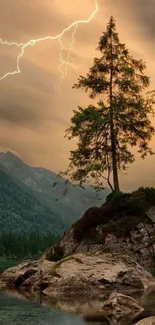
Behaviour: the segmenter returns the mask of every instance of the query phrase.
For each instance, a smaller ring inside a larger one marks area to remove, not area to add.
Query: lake
[[[1,273],[6,269],[10,267],[14,266],[20,263],[20,261],[14,260],[6,260],[5,258],[1,257],[0,258],[0,273]]]
[[[57,311],[54,310],[48,307],[42,306],[38,304],[30,302],[25,301],[20,299],[5,295],[3,292],[0,292],[0,325],[5,325],[9,324],[14,325],[66,325],[84,325],[85,323],[82,318],[74,316],[73,315]]]
[[[98,307],[99,305],[99,300],[90,301],[85,297],[79,301],[72,299],[72,301],[67,301],[65,297],[57,303],[54,301],[47,300],[37,298],[36,300],[26,295],[22,296],[20,292],[10,291],[4,292],[0,291],[0,325],[10,324],[11,325],[76,325],[100,325],[98,324],[107,325],[110,323],[106,321],[101,323],[97,322],[89,321],[84,321],[83,316],[76,316],[73,314],[80,315],[84,315],[86,310],[89,311],[93,310],[96,304]],[[17,261],[10,261],[0,260],[0,270],[3,270],[18,263]],[[150,298],[148,303],[151,308],[151,310],[155,310],[155,292]],[[100,303],[103,304],[103,299]]]

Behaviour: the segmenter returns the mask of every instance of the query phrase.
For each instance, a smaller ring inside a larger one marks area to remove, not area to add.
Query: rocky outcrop
[[[17,296],[22,295],[27,299],[33,300],[37,302],[53,306],[57,309],[77,314],[82,315],[85,321],[104,322],[108,320],[111,325],[118,325],[130,324],[131,321],[154,315],[147,306],[147,299],[144,299],[151,293],[150,288],[155,288],[155,278],[129,256],[109,253],[105,254],[90,254],[76,253],[56,262],[52,262],[42,258],[37,261],[25,261],[18,265],[3,272],[0,277],[0,285],[4,290],[17,289]],[[139,303],[130,297],[134,293],[139,293],[142,298]]]
[[[155,266],[155,190],[150,188],[143,189],[142,188],[132,193],[116,193],[113,198],[108,198],[105,204],[100,207],[93,207],[87,210],[81,218],[68,230],[64,234],[60,242],[46,252],[45,256],[48,260],[55,261],[61,258],[64,258],[72,254],[79,253],[105,253],[107,252],[130,255],[134,259],[143,266]]]
[[[23,262],[19,265],[5,271],[0,277],[1,286],[13,286],[21,289],[35,291],[39,290],[50,297],[54,297],[58,295],[69,295],[77,293],[80,294],[90,294],[103,293],[108,290],[112,291],[116,290],[120,292],[130,293],[143,290],[151,284],[153,284],[155,279],[152,276],[130,257],[116,254],[99,254],[97,255],[77,253],[55,263],[45,260]]]
[[[89,235],[84,237],[81,241],[78,241],[75,236],[74,230],[74,226],[67,230],[59,243],[56,247],[57,249],[59,248],[62,252],[62,257],[66,257],[72,254],[77,253],[92,253],[92,254],[109,252],[121,254],[125,254],[129,255],[139,263],[143,266],[149,266],[154,265],[155,261],[155,225],[152,221],[152,223],[147,223],[139,223],[134,229],[130,230],[126,236],[116,235],[107,231],[107,229],[105,233],[106,226],[98,226],[94,228],[90,228]],[[48,249],[44,257],[50,260],[53,259],[55,247],[53,247],[53,252],[50,254]]]
[[[43,276],[45,280],[49,275],[52,268],[55,263],[44,260],[40,261],[40,260],[33,261],[29,260],[31,261],[24,261],[20,264],[11,268],[8,269],[3,272],[0,277],[0,286],[1,288],[5,287],[16,288],[20,288],[24,285],[25,289],[32,290],[34,286],[39,289],[43,290],[41,286],[43,285]]]

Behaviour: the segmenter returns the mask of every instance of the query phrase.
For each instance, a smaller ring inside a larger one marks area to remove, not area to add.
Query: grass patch
[[[139,223],[144,221],[144,219],[143,217],[139,217],[137,218],[134,216],[125,216],[125,217],[120,219],[116,221],[111,222],[105,225],[101,225],[102,230],[105,238],[106,238],[107,234],[113,233],[111,234],[113,234],[118,238],[127,236],[132,229],[136,228],[136,227]]]
[[[67,261],[72,260],[75,258],[73,257],[75,256],[71,255],[58,261],[53,267],[51,273],[52,276],[58,276],[57,272],[56,272],[59,268],[61,265],[62,264]]]

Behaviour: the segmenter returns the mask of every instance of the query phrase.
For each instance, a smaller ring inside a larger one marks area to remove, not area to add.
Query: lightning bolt
[[[92,20],[99,10],[98,1],[99,0],[95,0],[95,8],[91,15],[90,15],[88,19],[84,20],[79,20],[74,22],[63,30],[61,33],[54,36],[47,36],[36,39],[29,40],[29,41],[25,43],[11,42],[5,41],[0,38],[0,45],[15,46],[19,48],[20,48],[20,52],[17,58],[16,65],[16,70],[8,72],[1,77],[0,80],[1,81],[7,77],[13,75],[18,74],[21,72],[20,67],[20,61],[23,56],[24,56],[26,48],[31,47],[29,46],[34,46],[38,43],[49,40],[58,40],[60,45],[60,54],[59,52],[60,63],[58,67],[59,73],[60,71],[61,76],[58,83],[57,88],[61,85],[63,81],[67,74],[67,70],[69,65],[72,66],[74,65],[69,61],[74,61],[71,57],[71,55],[75,41],[75,35],[79,24],[87,24]],[[63,58],[63,50],[66,50],[65,49],[62,42],[62,38],[66,32],[71,31],[69,30],[73,29],[72,36],[72,38],[70,46],[68,49],[67,59],[65,61]],[[63,71],[63,67],[65,67],[64,69]]]
[[[72,59],[71,55],[75,41],[75,36],[78,26],[78,22],[74,27],[74,29],[72,33],[72,40],[69,48],[67,48],[68,52],[67,56],[67,60],[63,60],[62,53],[65,49],[62,43],[61,38],[60,36],[59,40],[60,48],[61,48],[59,56],[60,60],[60,65],[59,63],[58,69],[61,75],[55,88],[55,90],[59,90],[60,92],[60,88],[63,81],[67,74],[68,66],[74,66],[71,63],[71,59],[73,62],[73,57]],[[65,65],[65,67],[64,71],[61,69],[64,67]]]

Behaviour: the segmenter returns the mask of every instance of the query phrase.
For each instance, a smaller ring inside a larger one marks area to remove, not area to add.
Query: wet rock
[[[138,302],[129,296],[115,292],[110,295],[110,296],[108,300],[104,303],[103,309],[103,313],[109,321],[111,325],[120,324],[118,325],[124,324],[128,324],[138,317],[139,315],[143,313],[144,309],[138,304]]]
[[[35,261],[29,260],[31,261],[25,261],[18,265],[14,267],[8,269],[3,272],[0,277],[0,286],[1,288],[6,287],[19,288],[23,287],[27,289],[32,289],[34,285],[36,286],[39,291],[41,283],[43,283],[47,275],[49,275],[54,263],[44,260],[46,261],[37,260],[39,261]]]

